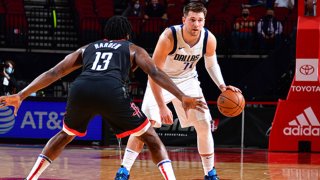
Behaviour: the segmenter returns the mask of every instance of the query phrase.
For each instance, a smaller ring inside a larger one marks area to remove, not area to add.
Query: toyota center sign
[[[303,151],[308,150],[312,152],[320,152],[320,82],[319,78],[320,42],[320,13],[313,17],[304,16],[304,1],[298,1],[298,18],[296,42],[296,62],[295,77],[293,80],[286,99],[278,101],[277,109],[273,120],[272,127],[269,138],[269,151]],[[317,11],[320,12],[320,6],[317,6]]]

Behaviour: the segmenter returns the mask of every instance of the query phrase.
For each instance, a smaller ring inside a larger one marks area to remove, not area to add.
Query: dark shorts
[[[124,137],[136,132],[148,125],[149,121],[146,117],[132,101],[122,83],[115,79],[112,78],[108,79],[78,79],[72,83],[69,93],[66,112],[64,119],[64,129],[78,136],[85,136],[88,124],[95,115],[101,115],[103,119],[107,121],[107,122],[114,131],[118,137]]]

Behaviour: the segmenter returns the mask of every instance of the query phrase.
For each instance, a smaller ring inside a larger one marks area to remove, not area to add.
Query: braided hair
[[[132,30],[131,24],[129,22],[126,17],[122,16],[112,16],[107,22],[104,29],[105,34],[105,38],[106,38],[109,40],[130,39],[129,38],[128,36],[131,36]]]

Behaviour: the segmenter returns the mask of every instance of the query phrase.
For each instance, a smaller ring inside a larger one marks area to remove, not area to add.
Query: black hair
[[[6,60],[4,63],[5,67],[9,67],[9,63],[10,64],[14,67],[13,68],[15,67],[15,63],[11,60]]]
[[[130,23],[129,22],[126,17],[122,16],[112,16],[107,22],[104,29],[105,34],[105,38],[109,40],[115,40],[124,39],[128,39],[132,32],[132,28]]]

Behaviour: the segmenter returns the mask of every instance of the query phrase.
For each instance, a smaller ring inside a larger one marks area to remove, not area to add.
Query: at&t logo
[[[0,134],[4,134],[8,132],[13,128],[15,121],[15,117],[13,113],[13,110],[8,107],[2,107],[4,108],[0,108]]]

